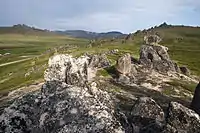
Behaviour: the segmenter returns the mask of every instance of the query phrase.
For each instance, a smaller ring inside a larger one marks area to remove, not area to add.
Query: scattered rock
[[[141,63],[142,64],[150,69],[154,69],[158,71],[158,72],[167,73],[169,71],[175,72],[177,71],[177,67],[175,63],[170,59],[167,50],[168,52],[168,48],[160,45],[142,45],[140,51],[140,58],[139,60]]]
[[[45,83],[41,92],[42,93],[37,93],[26,95],[12,104],[11,106],[5,109],[3,113],[0,117],[0,132],[4,133],[17,132],[22,133],[29,132],[36,133],[40,132],[59,133],[71,133],[75,132],[79,133],[88,132],[100,132],[119,133],[123,133],[123,130],[120,124],[117,120],[114,115],[114,105],[108,93],[100,90],[94,86],[90,88],[68,87],[65,83],[57,81],[52,81]]]
[[[104,68],[110,66],[110,63],[105,54],[101,54],[97,55],[92,55],[92,56],[89,62],[89,67],[100,68]]]
[[[5,53],[4,56],[11,55],[11,53]]]
[[[48,65],[49,65],[48,69],[45,71],[44,78],[47,81],[60,81],[65,82],[70,85],[79,85],[79,86],[83,85],[88,81],[90,80],[95,76],[96,70],[93,68],[88,67],[90,57],[84,56],[77,58],[73,58],[72,56],[68,55],[55,55],[49,59]]]
[[[133,40],[132,37],[133,39],[132,34],[128,34],[124,39],[125,42],[129,40]]]
[[[120,74],[117,80],[119,80],[117,81],[124,84],[128,84],[132,81],[131,80],[128,76]]]
[[[191,74],[189,69],[187,67],[183,66],[184,67],[180,67],[180,71],[185,75],[190,76],[190,74]]]
[[[116,69],[119,74],[126,75],[130,73],[131,71],[131,55],[129,54],[125,54],[125,55],[121,57],[117,60]]]
[[[114,49],[110,51],[110,54],[115,54],[119,52],[119,50],[118,49]]]
[[[165,129],[163,132],[164,133],[199,133],[200,129],[200,118],[198,114],[197,114],[193,111],[187,108],[180,104],[175,102],[171,102],[169,106],[167,117],[166,123],[167,122]]]
[[[157,35],[146,35],[145,37],[144,35],[144,40],[145,44],[150,45],[156,45],[160,42],[161,42],[162,39]]]
[[[191,105],[191,109],[192,109],[197,113],[200,115],[200,81],[195,90],[193,99]]]
[[[152,99],[148,97],[142,97],[140,98],[139,98],[135,105],[134,104],[133,108],[131,112],[132,116],[132,121],[135,126],[139,127],[141,133],[142,132],[152,132],[157,133],[161,132],[164,120],[165,120],[164,113],[161,107]]]

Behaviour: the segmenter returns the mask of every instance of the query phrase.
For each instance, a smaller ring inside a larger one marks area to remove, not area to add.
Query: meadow
[[[58,36],[54,35],[46,36],[24,35],[16,34],[2,34],[4,35],[0,35],[0,55],[1,53],[0,62],[0,92],[1,96],[6,95],[10,91],[20,87],[23,86],[33,83],[41,82],[43,79],[43,74],[45,69],[46,69],[49,57],[56,53],[56,49],[63,48],[68,48],[69,45],[83,47],[89,41],[82,39],[76,39],[65,36]],[[7,53],[10,53],[7,55],[3,55]],[[12,63],[10,64],[5,65],[7,64],[6,63]],[[14,61],[20,61],[18,62],[14,63],[16,62]]]
[[[85,53],[101,53],[109,51],[114,49],[118,49],[119,53],[112,55],[107,55],[113,66],[119,57],[125,53],[130,53],[134,58],[139,59],[139,51],[140,47],[143,43],[144,32],[141,31],[131,35],[132,39],[127,41],[123,44],[123,39],[107,40],[103,42],[100,40],[95,41],[91,47],[87,47],[90,41],[85,39],[77,39],[62,35],[32,35],[10,34],[0,34],[0,54],[10,53],[9,55],[1,56],[0,59],[0,96],[7,95],[10,91],[18,88],[24,86],[35,83],[42,82],[43,78],[44,71],[47,67],[49,57],[55,54],[64,53],[71,54],[74,56],[79,56]],[[187,66],[191,71],[193,75],[200,76],[200,68],[199,70],[200,62],[200,28],[184,27],[172,27],[170,28],[158,28],[150,29],[154,32],[158,32],[163,39],[161,44],[169,48],[169,53],[171,58],[181,66]],[[104,71],[103,72],[104,76],[109,74]],[[13,61],[21,61],[17,62],[12,63]],[[5,63],[11,63],[6,65]]]

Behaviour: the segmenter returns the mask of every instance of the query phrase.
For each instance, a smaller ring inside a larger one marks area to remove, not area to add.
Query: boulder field
[[[87,55],[75,58],[70,55],[56,55],[50,58],[48,63],[48,67],[44,73],[45,82],[39,91],[26,94],[15,100],[9,107],[5,108],[0,117],[0,133],[200,133],[200,118],[199,114],[200,107],[198,102],[200,98],[199,85],[197,86],[193,100],[191,104],[191,109],[177,102],[172,101],[168,103],[167,109],[163,109],[161,105],[156,102],[153,98],[141,96],[135,98],[135,101],[130,101],[131,107],[127,112],[122,111],[117,104],[115,95],[111,93],[97,85],[96,73],[98,69],[109,67],[110,63],[105,55]],[[154,43],[159,42],[159,37],[151,37],[145,39],[146,44],[142,45],[140,51],[140,57],[138,61],[134,62],[130,54],[126,54],[118,59],[116,66],[116,77],[115,82],[125,85],[138,84],[142,76],[143,78],[156,73],[162,75],[169,76],[169,74],[180,73],[179,68],[169,57],[167,52],[168,48]],[[134,96],[129,96],[134,99]]]

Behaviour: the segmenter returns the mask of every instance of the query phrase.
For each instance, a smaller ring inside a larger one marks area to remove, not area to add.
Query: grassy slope
[[[0,57],[0,64],[23,59],[30,58],[30,60],[25,61],[18,63],[13,64],[0,67],[0,94],[3,95],[8,93],[8,91],[12,90],[21,86],[23,86],[43,79],[43,74],[49,57],[53,55],[55,51],[54,48],[57,48],[61,46],[65,47],[67,45],[77,45],[80,47],[84,46],[88,41],[83,39],[78,39],[70,38],[66,36],[58,36],[56,35],[44,36],[26,35],[12,34],[4,34],[0,35],[0,54],[11,53],[11,55]],[[31,71],[32,71],[29,76],[24,77],[26,73],[30,72]],[[53,51],[47,52],[50,48]]]
[[[0,35],[0,53],[4,53],[8,52],[12,54],[6,57],[0,58],[0,64],[7,62],[24,58],[24,55],[29,56],[25,58],[33,58],[30,60],[26,61],[12,65],[5,66],[0,68],[0,92],[5,94],[10,90],[12,90],[20,86],[23,86],[32,82],[43,79],[43,73],[46,67],[47,62],[49,57],[53,55],[55,51],[43,54],[46,50],[61,46],[65,46],[65,44],[76,44],[78,47],[70,50],[58,51],[60,53],[69,53],[75,56],[78,56],[86,52],[91,53],[99,53],[110,50],[115,49],[119,49],[119,53],[115,55],[108,55],[109,58],[114,65],[117,58],[125,53],[131,53],[135,58],[139,58],[139,50],[142,43],[144,34],[141,32],[133,35],[134,40],[130,40],[123,44],[122,43],[123,39],[117,39],[113,41],[107,41],[101,45],[98,46],[99,42],[95,43],[95,46],[88,48],[86,46],[89,41],[81,39],[75,39],[64,36],[57,36],[53,35],[45,36],[21,35]],[[169,52],[172,59],[176,61],[181,65],[187,65],[191,70],[195,74],[199,76],[200,72],[199,65],[200,67],[200,28],[180,27],[175,27],[171,28],[157,28],[153,30],[159,33],[163,39],[162,44],[169,47]],[[34,68],[34,72],[32,72],[30,76],[24,77],[25,73],[29,72],[29,71]]]
[[[167,46],[169,49],[169,53],[171,58],[176,61],[179,65],[183,65],[188,66],[188,67],[192,72],[192,73],[197,75],[200,76],[200,68],[199,70],[200,62],[200,28],[189,27],[175,26],[171,26],[173,27],[163,28],[156,28],[150,31],[156,32],[160,33],[159,34],[163,39],[164,40],[160,43],[163,45]],[[136,41],[137,39],[141,41],[144,35],[143,33],[138,33],[140,34],[136,35],[135,36]]]

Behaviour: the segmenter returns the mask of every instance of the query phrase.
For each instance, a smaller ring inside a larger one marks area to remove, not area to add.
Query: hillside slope
[[[67,30],[65,31],[56,31],[57,33],[67,35],[78,38],[92,39],[107,38],[107,39],[110,38],[114,38],[123,37],[127,35],[120,32],[114,31],[102,33],[91,32],[82,30]]]
[[[179,65],[183,65],[188,67],[192,70],[193,74],[200,75],[200,69],[199,71],[200,61],[200,27],[178,26],[164,25],[160,25],[160,26],[148,29],[149,30],[138,31],[132,34],[129,38],[132,38],[128,40],[117,40],[116,39],[115,43],[120,43],[125,41],[125,43],[123,47],[128,47],[127,50],[129,49],[135,53],[132,53],[138,56],[138,47],[143,43],[143,39],[145,35],[149,33],[154,34],[158,34],[162,39],[161,44],[168,47],[169,49],[169,53],[172,59],[176,61]],[[134,45],[134,48],[129,46]]]
[[[46,35],[46,36],[50,35],[54,35],[57,33],[53,32],[49,31],[50,30],[45,30],[32,27],[22,24],[17,24],[19,25],[14,25],[10,27],[0,27],[0,34],[16,34],[31,35]]]

